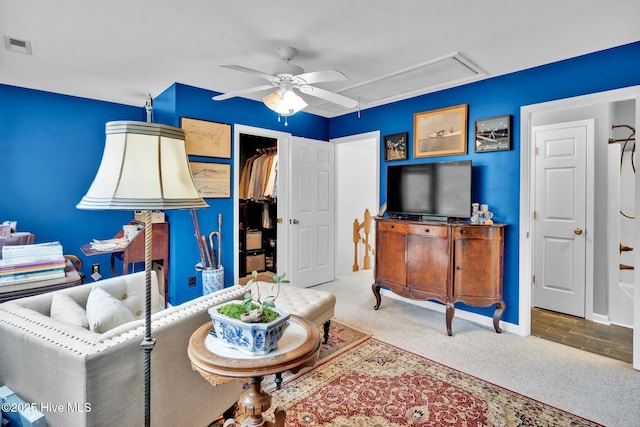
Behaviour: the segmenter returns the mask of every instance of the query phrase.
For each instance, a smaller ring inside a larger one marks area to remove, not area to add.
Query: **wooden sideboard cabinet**
[[[451,325],[455,310],[454,303],[459,301],[471,306],[487,307],[495,304],[493,323],[496,332],[500,333],[499,321],[506,307],[502,299],[504,252],[504,224],[480,225],[465,223],[442,223],[376,218],[376,260],[374,274],[375,281],[372,287],[376,302],[374,309],[379,309],[381,302],[380,288],[384,286],[400,296],[417,300],[436,300],[446,305],[446,326],[448,335],[452,335]]]

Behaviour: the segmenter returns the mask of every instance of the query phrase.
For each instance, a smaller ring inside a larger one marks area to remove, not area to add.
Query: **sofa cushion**
[[[87,300],[86,310],[89,329],[94,332],[103,333],[122,324],[135,320],[134,316],[123,302],[117,299],[100,287],[94,287],[91,291]]]
[[[71,325],[83,327],[88,329],[89,325],[86,311],[71,297],[63,293],[55,293],[52,297],[50,311],[50,317],[55,320],[61,321]]]

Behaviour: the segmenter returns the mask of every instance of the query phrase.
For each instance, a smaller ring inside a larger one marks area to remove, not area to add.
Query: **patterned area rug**
[[[330,324],[329,339],[321,345],[317,365],[326,361],[340,354],[361,343],[372,335],[365,332],[344,324],[332,319]],[[295,374],[289,371],[282,373],[283,383],[288,382],[300,376],[312,368],[302,370]],[[268,376],[263,379],[262,386],[263,390],[275,390],[275,376]],[[321,337],[324,333],[322,326],[320,329]]]
[[[481,380],[372,338],[354,348],[317,366],[312,370],[292,380],[285,379],[282,390],[273,392],[272,406],[265,417],[273,422],[273,408],[280,406],[287,410],[286,423],[287,427],[306,426],[362,427],[391,426],[598,426],[598,424]]]

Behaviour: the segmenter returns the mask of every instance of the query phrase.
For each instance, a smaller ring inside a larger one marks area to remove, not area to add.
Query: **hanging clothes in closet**
[[[266,149],[257,149],[258,153],[246,160],[241,176],[239,188],[239,198],[242,199],[260,201],[269,201],[277,198],[277,179],[278,156],[276,147]]]

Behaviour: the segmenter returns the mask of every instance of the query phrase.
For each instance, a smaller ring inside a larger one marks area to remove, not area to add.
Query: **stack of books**
[[[0,286],[35,281],[52,279],[65,277],[65,260],[62,247],[59,241],[39,244],[7,246],[2,246],[2,259],[0,259]]]

